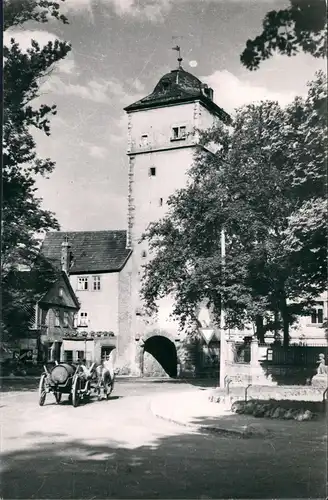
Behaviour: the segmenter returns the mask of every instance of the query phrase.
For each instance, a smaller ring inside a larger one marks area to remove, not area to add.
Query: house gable
[[[77,310],[81,307],[75,294],[65,273],[63,271],[60,277],[46,293],[39,302],[44,304],[48,304],[65,307]]]

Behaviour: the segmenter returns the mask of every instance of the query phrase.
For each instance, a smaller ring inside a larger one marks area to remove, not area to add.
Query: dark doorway
[[[101,349],[101,359],[104,361],[108,361],[110,359],[110,355],[114,348],[115,347],[107,346],[102,346]]]
[[[173,342],[163,336],[156,335],[151,337],[147,340],[144,345],[144,352],[147,352],[152,355],[155,359],[161,366],[166,373],[171,377],[177,377],[177,355],[176,348]]]

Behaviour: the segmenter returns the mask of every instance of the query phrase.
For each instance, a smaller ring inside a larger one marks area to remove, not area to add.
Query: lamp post
[[[220,325],[220,372],[219,383],[220,387],[224,387],[225,379],[225,372],[226,350],[226,342],[224,326],[225,326],[225,313],[223,305],[222,294],[221,295],[221,302]],[[222,278],[224,273],[225,259],[225,234],[224,227],[222,227],[221,232],[221,254],[222,274]]]

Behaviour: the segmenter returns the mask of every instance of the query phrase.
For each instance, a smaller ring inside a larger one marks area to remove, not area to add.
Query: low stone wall
[[[261,386],[254,385],[247,388],[247,399],[253,399],[270,400],[268,399],[281,400],[308,401],[323,401],[324,389],[315,387],[307,386]],[[227,396],[235,401],[245,399],[246,389],[247,385],[243,387],[239,386],[229,386],[229,390],[221,388],[214,389],[210,394],[209,397],[213,402],[218,402],[220,398]]]
[[[276,385],[278,383],[273,381],[271,376],[262,368],[260,364],[253,365],[249,363],[236,363],[226,362],[225,367],[226,381],[229,380],[231,385],[238,386],[247,386],[248,384],[265,385],[271,386]]]

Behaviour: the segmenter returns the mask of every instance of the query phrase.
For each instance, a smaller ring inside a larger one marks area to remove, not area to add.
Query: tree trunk
[[[285,296],[282,300],[281,305],[281,313],[283,324],[283,343],[284,347],[288,347],[289,345],[289,319],[288,308]]]
[[[263,321],[263,316],[258,315],[256,318],[255,322],[256,324],[256,334],[258,339],[260,343],[264,343],[265,331]]]

